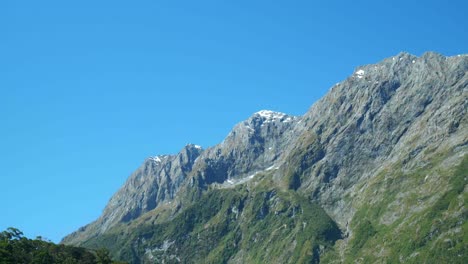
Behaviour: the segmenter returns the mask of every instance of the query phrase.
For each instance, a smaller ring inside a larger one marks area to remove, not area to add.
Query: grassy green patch
[[[464,191],[468,174],[468,156],[464,157],[460,164],[455,168],[440,169],[438,166],[443,159],[437,156],[432,163],[422,169],[416,170],[409,174],[404,174],[398,169],[383,172],[370,184],[368,197],[376,197],[372,203],[362,204],[356,213],[351,224],[353,235],[349,243],[345,261],[350,263],[357,259],[367,262],[385,261],[391,263],[404,261],[406,263],[468,263],[468,251],[466,229],[467,210],[464,206],[467,197]],[[439,182],[437,188],[431,189],[433,193],[422,194],[417,191],[420,183],[424,181],[424,177],[431,173],[438,173],[443,181]],[[395,211],[396,219],[388,225],[382,223],[388,215],[389,210]],[[432,202],[429,198],[434,196],[439,198]]]

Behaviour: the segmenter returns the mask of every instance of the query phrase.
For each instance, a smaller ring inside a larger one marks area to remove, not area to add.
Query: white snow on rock
[[[158,156],[156,156],[148,158],[153,161],[158,163],[162,161],[161,160]]]
[[[256,113],[255,114],[265,118],[268,119],[278,119],[283,118],[286,114],[278,112],[276,112],[268,110],[262,110]]]
[[[356,77],[360,79],[363,78],[363,77],[365,73],[365,71],[361,69],[357,71],[356,70],[355,76],[356,74]]]
[[[267,110],[262,110],[260,111],[255,113],[254,116],[259,116],[264,119],[264,122],[262,123],[268,123],[273,122],[279,120],[282,122],[291,122],[296,117],[287,116],[289,115],[279,112],[278,112]]]
[[[276,170],[280,167],[273,165],[269,167],[262,171],[258,171],[254,173],[243,178],[235,179],[228,179],[224,182],[223,187],[225,188],[229,188],[236,185],[243,184],[253,179],[254,177],[263,172],[265,172],[273,170]]]
[[[195,145],[193,146],[197,149],[201,149],[203,148],[199,145]]]

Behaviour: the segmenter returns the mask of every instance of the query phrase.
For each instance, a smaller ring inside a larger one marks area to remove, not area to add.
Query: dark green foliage
[[[110,254],[108,250],[104,248],[103,248],[96,250],[96,254],[97,262],[99,264],[111,264],[112,262],[112,258],[111,260]]]
[[[101,249],[94,252],[83,248],[63,245],[57,245],[39,238],[34,240],[24,237],[22,232],[15,228],[8,228],[8,229],[0,233],[0,264],[32,263],[37,264],[66,263],[94,264],[101,263],[105,264],[116,263],[111,260],[107,250],[107,256],[105,249]]]
[[[366,220],[361,221],[356,227],[354,231],[355,235],[351,244],[351,250],[354,254],[358,252],[364,245],[369,239],[377,233],[371,222],[369,220],[365,219]]]

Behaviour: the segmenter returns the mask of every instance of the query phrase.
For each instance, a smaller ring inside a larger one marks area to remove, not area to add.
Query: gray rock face
[[[182,187],[203,190],[209,185],[215,183],[222,183],[229,179],[241,178],[253,171],[261,171],[273,165],[283,153],[283,149],[292,137],[292,129],[300,118],[272,111],[263,110],[254,114],[247,120],[236,125],[230,133],[222,143],[206,150],[196,145],[186,145],[178,155],[163,155],[148,158],[129,178],[122,188],[111,198],[103,213],[99,219],[64,239],[66,243],[103,233],[111,227],[119,223],[132,221],[147,212],[166,202],[173,201]]]
[[[427,53],[419,58],[405,52],[380,63],[357,68],[353,75],[341,83],[333,87],[329,93],[312,107],[304,116],[306,130],[303,134],[308,135],[313,134],[318,136],[314,143],[323,149],[324,155],[317,161],[301,169],[303,181],[300,189],[305,193],[311,193],[314,199],[318,200],[337,222],[345,226],[353,212],[353,206],[342,197],[355,191],[354,187],[377,173],[379,169],[406,155],[406,160],[417,163],[415,157],[429,147],[460,147],[460,151],[466,151],[467,138],[468,80],[468,56],[445,57],[435,53]],[[295,143],[297,148],[302,148],[303,141],[299,140]],[[417,164],[405,164],[408,166],[417,166]]]
[[[191,170],[196,159],[203,153],[203,149],[199,146],[190,144],[186,146],[176,155],[164,155],[147,158],[144,162],[129,178],[121,189],[111,198],[102,215],[98,220],[82,228],[68,237],[71,239],[83,239],[90,235],[101,234],[117,223],[128,222],[153,209],[165,202],[174,199],[180,186],[186,179]]]
[[[237,124],[222,143],[206,151],[195,164],[194,169],[195,175],[201,179],[204,184],[208,184],[216,182],[220,183],[232,178],[241,178],[256,171],[260,171],[272,166],[279,161],[287,145],[294,137],[294,130],[293,130],[300,118],[276,112],[264,110],[256,113],[246,121]]]
[[[188,145],[177,155],[159,156],[147,159],[138,170],[133,173],[125,184],[112,198],[99,219],[65,238],[64,243],[75,244],[102,233],[117,224],[134,220],[146,212],[153,210],[166,202],[176,200],[189,190],[196,189],[202,192],[212,186],[245,177],[259,171],[277,168],[274,177],[279,184],[290,179],[289,187],[322,205],[329,215],[344,228],[353,216],[357,200],[344,199],[358,195],[365,184],[383,169],[395,162],[402,162],[404,167],[409,169],[424,165],[424,160],[417,157],[429,149],[440,148],[456,149],[458,157],[464,157],[468,148],[468,74],[468,56],[445,57],[435,53],[427,53],[420,57],[402,53],[376,64],[358,67],[352,76],[331,88],[330,92],[310,108],[302,118],[270,111],[260,111],[245,121],[237,124],[222,143],[206,150],[194,145]]]
[[[106,230],[110,226],[117,221],[127,222],[136,218],[142,214],[156,208],[159,204],[168,200],[172,200],[176,194],[178,189],[192,169],[193,164],[203,151],[200,146],[192,145],[187,145],[181,150],[179,154],[171,156],[159,156],[148,158],[137,171],[133,173],[125,184],[111,199],[104,211],[101,226],[101,232]]]

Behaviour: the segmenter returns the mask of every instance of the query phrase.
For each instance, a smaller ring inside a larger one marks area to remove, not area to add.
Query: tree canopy
[[[29,263],[40,264],[61,263],[72,264],[76,263],[89,264],[103,264],[120,263],[112,261],[108,249],[90,250],[79,247],[63,245],[64,244],[55,244],[49,241],[45,241],[40,236],[35,239],[31,239],[24,237],[23,232],[16,228],[10,227],[0,233],[0,264],[19,263]]]

